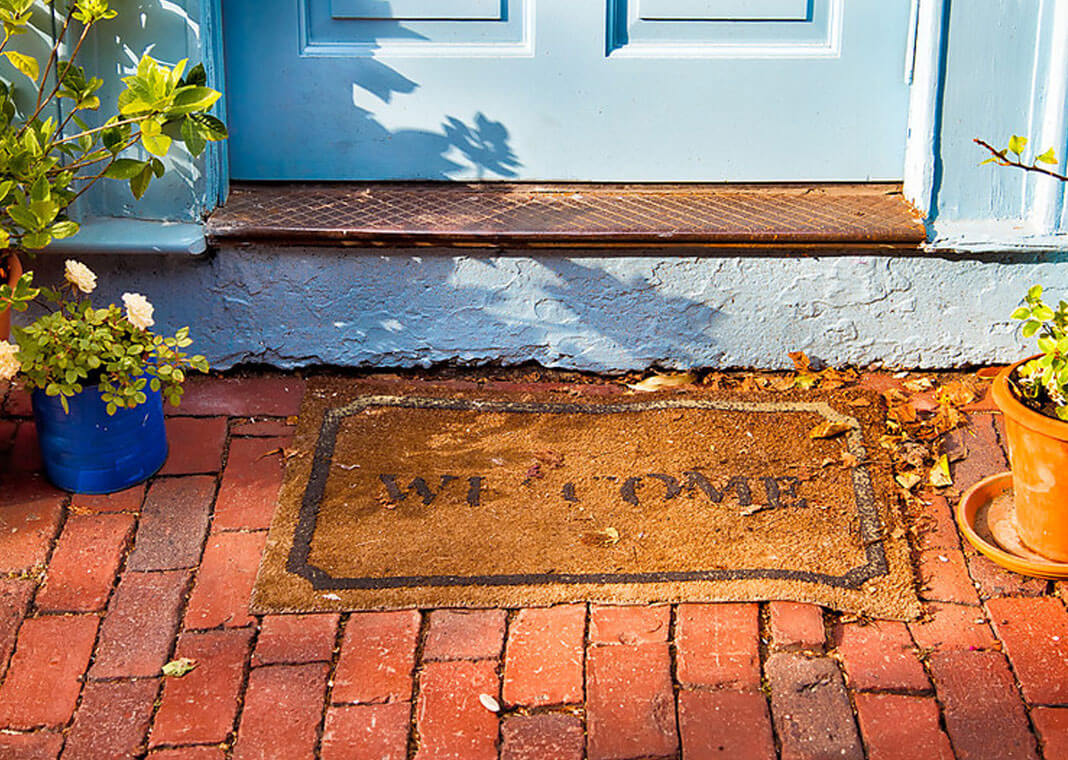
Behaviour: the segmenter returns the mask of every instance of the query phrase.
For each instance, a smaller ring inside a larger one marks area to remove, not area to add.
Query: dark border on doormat
[[[699,399],[658,400],[649,402],[592,404],[507,401],[418,397],[366,396],[341,407],[325,411],[286,566],[288,571],[309,581],[315,590],[372,589],[429,586],[510,586],[514,585],[644,583],[754,579],[807,581],[848,589],[860,588],[866,581],[889,573],[881,521],[878,514],[867,465],[863,464],[867,454],[857,418],[838,412],[824,402],[740,402]],[[371,407],[384,407],[535,414],[604,414],[679,409],[707,409],[756,413],[810,412],[820,414],[830,421],[848,424],[851,429],[846,435],[847,449],[860,462],[851,469],[858,514],[860,537],[865,549],[866,562],[839,575],[799,570],[757,569],[674,571],[639,573],[607,573],[398,576],[386,577],[334,577],[309,562],[312,540],[335,449],[338,430],[342,419]]]

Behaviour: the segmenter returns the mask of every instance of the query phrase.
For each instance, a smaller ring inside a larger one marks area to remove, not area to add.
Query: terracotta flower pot
[[[10,252],[7,256],[3,267],[7,274],[6,283],[13,287],[23,273],[23,269],[19,257],[14,252]],[[0,340],[8,340],[10,336],[10,327],[11,309],[3,309],[0,313]]]
[[[1026,359],[1004,369],[997,375],[992,388],[992,398],[1003,414],[1011,462],[1018,534],[1024,544],[1036,553],[1058,562],[1068,562],[1068,422],[1050,418],[1023,405],[1012,393],[1008,380],[1017,367],[1031,360]]]

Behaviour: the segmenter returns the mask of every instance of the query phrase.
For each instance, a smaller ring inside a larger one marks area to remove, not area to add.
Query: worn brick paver
[[[128,572],[124,574],[113,596],[102,624],[94,662],[89,675],[94,678],[144,677],[157,675],[166,661],[179,626],[179,615],[190,580],[190,570],[175,570],[158,572]]]
[[[215,490],[215,480],[206,476],[156,480],[147,492],[132,551],[126,567],[133,570],[163,570],[195,567],[199,563],[202,547],[209,523]]]
[[[134,517],[126,514],[102,514],[98,515],[74,515],[68,518],[59,537],[42,587],[36,596],[36,606],[43,611],[87,612],[102,610],[106,604],[127,543],[133,532]]]
[[[588,754],[591,760],[612,760],[648,756],[672,756],[678,748],[669,648],[666,643],[651,642],[625,645],[596,645],[587,654],[587,705]]]
[[[952,516],[958,491],[1003,465],[998,415],[983,407],[946,445],[954,453],[955,488],[918,494],[906,524],[924,600],[924,617],[906,622],[863,619],[803,603],[564,604],[551,607],[252,615],[247,604],[284,471],[279,449],[291,446],[305,384],[291,374],[196,378],[181,409],[168,410],[172,452],[164,474],[118,494],[98,496],[61,493],[32,470],[40,465],[24,392],[9,393],[7,417],[0,415],[0,756],[3,760],[319,758],[323,760],[649,760],[863,758],[867,760],[1068,760],[1068,584],[1027,578],[998,567],[961,542]],[[197,665],[182,678],[161,675],[166,660],[189,656]],[[547,383],[494,381],[500,392],[546,391]],[[478,390],[476,381],[414,382],[441,389]],[[380,373],[367,382],[388,390],[407,379]],[[899,380],[877,372],[868,381],[900,386]],[[581,392],[618,393],[616,386],[584,386]],[[499,701],[501,713],[486,708],[482,694]]]
[[[318,728],[324,707],[328,665],[323,663],[302,665],[277,665],[253,669],[249,677],[237,739],[233,755],[234,760],[264,760],[275,757],[301,758],[314,756]]]
[[[562,605],[549,608],[531,608],[518,611],[510,627],[504,663],[504,683],[501,695],[508,706],[521,705],[530,707],[581,702],[583,697],[583,639],[585,631],[585,605]]]
[[[334,703],[376,703],[411,700],[413,687],[412,676],[415,665],[415,655],[420,626],[420,614],[416,611],[353,613],[347,622],[339,658],[335,672],[331,698]]]
[[[1001,653],[988,651],[947,651],[933,653],[928,660],[939,700],[943,706],[946,727],[958,759],[963,760],[985,760],[992,757],[1001,760],[1033,760],[1036,756],[1034,738],[1030,731],[1027,718],[1006,660]]]
[[[62,754],[63,760],[118,760],[139,757],[149,730],[153,704],[160,684],[154,679],[91,682],[86,685]]]
[[[213,530],[265,529],[269,527],[277,502],[277,495],[283,480],[284,462],[281,450],[287,444],[288,440],[273,438],[245,438],[232,441],[227,462],[216,501],[212,526]]]
[[[850,688],[860,690],[878,690],[893,689],[922,691],[931,687],[923,667],[914,649],[914,644],[904,623],[892,621],[875,621],[864,625],[853,623],[839,626],[837,650],[843,663]]]
[[[582,760],[584,749],[584,733],[581,721],[576,715],[561,713],[548,713],[531,715],[511,715],[504,718],[501,729],[502,743],[500,756],[502,760]]]
[[[1031,703],[1046,704],[1068,704],[1068,611],[1058,599],[1047,598],[1003,598],[990,600],[987,604],[992,624],[1004,646],[1017,678],[1021,684],[1024,697]]]
[[[331,660],[339,627],[340,615],[332,613],[297,615],[268,615],[263,617],[252,663],[256,666],[268,664],[292,664]]]
[[[430,613],[428,630],[423,649],[423,660],[488,659],[499,657],[503,646],[506,614],[504,610],[437,610]]]
[[[409,730],[412,708],[409,702],[393,702],[386,704],[330,706],[326,713],[321,742],[321,760],[406,760]]]
[[[768,604],[771,643],[777,649],[792,649],[815,650],[824,648],[826,634],[822,608],[816,605],[792,602],[773,601]]]
[[[185,629],[206,629],[223,625],[227,627],[242,627],[254,622],[248,610],[253,585],[266,539],[266,532],[226,533],[211,536],[207,542],[192,594],[189,600],[184,623]]]
[[[940,726],[939,709],[935,698],[894,694],[861,693],[854,696],[855,705],[864,743],[868,752],[868,760],[912,760],[917,757],[926,760],[953,760],[953,752],[948,738]]]
[[[73,713],[82,685],[82,676],[89,662],[99,619],[92,615],[74,616],[49,616],[25,620],[20,628],[15,650],[5,679],[0,689],[0,728],[30,729],[36,726],[59,726],[67,722]]]
[[[689,760],[774,760],[776,756],[770,716],[765,696],[760,693],[748,693],[733,691],[685,691],[680,694],[678,707],[683,757]]]
[[[846,689],[836,662],[826,657],[810,659],[798,654],[784,652],[772,654],[767,660],[766,671],[770,687],[773,719],[782,748],[781,756],[783,760],[838,757],[848,760],[863,760],[863,751]]]
[[[182,677],[166,678],[160,705],[150,737],[151,746],[223,742],[232,730],[238,707],[238,700],[244,677],[244,664],[248,658],[252,631],[248,629],[231,629],[181,634],[175,656],[195,660],[197,666]]]
[[[419,739],[419,748],[415,756],[417,760],[493,760],[497,759],[498,716],[483,705],[480,696],[486,694],[495,699],[499,697],[499,681],[494,661],[447,661],[426,663],[420,672],[419,691],[416,709],[416,729]]]

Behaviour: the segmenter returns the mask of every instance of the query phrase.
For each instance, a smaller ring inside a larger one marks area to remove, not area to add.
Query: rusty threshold
[[[926,236],[922,217],[904,198],[899,184],[660,185],[645,184],[353,183],[233,183],[227,203],[209,218],[207,231],[210,244],[262,243],[267,244],[377,247],[550,248],[658,248],[669,247],[783,250],[885,250],[918,251]]]

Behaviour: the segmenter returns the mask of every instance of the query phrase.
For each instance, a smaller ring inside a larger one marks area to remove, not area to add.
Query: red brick
[[[730,691],[684,691],[679,694],[679,719],[683,756],[688,760],[775,760],[776,756],[770,718],[764,694]]]
[[[340,618],[339,614],[270,615],[264,616],[252,661],[254,666],[270,664],[296,664],[331,660],[336,640]]]
[[[38,592],[35,602],[38,610],[49,611],[88,612],[101,610],[105,607],[125,549],[134,529],[135,517],[124,514],[72,515],[66,521],[50,561],[44,585]]]
[[[506,612],[499,609],[481,610],[434,610],[429,613],[429,627],[424,645],[423,660],[499,659],[503,645]]]
[[[351,705],[331,707],[327,710],[321,744],[321,760],[406,760],[409,728],[411,715],[411,704],[407,702],[396,702],[387,704],[367,705]]]
[[[39,732],[28,734],[6,734],[0,733],[0,756],[7,760],[56,760],[63,745],[63,736],[57,733],[49,732]]]
[[[549,608],[529,608],[518,611],[509,631],[504,666],[503,700],[508,706],[521,705],[529,707],[581,702],[583,698],[583,640],[585,629],[585,605],[563,605]]]
[[[425,664],[420,675],[420,688],[416,711],[416,728],[419,738],[419,747],[415,756],[416,760],[443,760],[450,757],[459,760],[497,760],[498,715],[481,704],[480,695],[487,694],[495,698],[499,695],[499,682],[494,661],[480,660],[432,662]]]
[[[1036,760],[1035,742],[1029,728],[1023,704],[1018,694],[1006,661],[1001,653],[989,651],[947,651],[933,653],[928,660],[939,700],[943,707],[945,723],[958,760],[986,760],[991,757],[1000,760]]]
[[[1031,719],[1038,737],[1041,743],[1044,760],[1068,760],[1068,708],[1035,707],[1031,711]]]
[[[1050,704],[1068,704],[1068,611],[1059,600],[1049,597],[1039,598],[1007,598],[991,599],[987,604],[991,620],[998,637],[1002,641],[1025,698],[1029,703]]]
[[[14,649],[18,629],[27,610],[34,591],[35,585],[33,581],[17,579],[0,579],[0,678],[4,676],[9,658]]]
[[[894,689],[923,690],[931,688],[922,664],[918,658],[912,640],[904,623],[880,620],[866,625],[852,623],[839,626],[837,640],[837,650],[845,668],[850,689],[875,690]]]
[[[829,658],[806,658],[799,654],[782,652],[769,655],[765,668],[770,685],[773,720],[782,746],[781,760],[798,760],[836,757],[848,760],[862,760],[863,753],[849,700],[837,664]]]
[[[218,626],[237,627],[249,625],[254,622],[248,610],[253,585],[266,539],[266,532],[251,533],[227,533],[215,535],[209,538],[185,615],[185,629],[213,628]]]
[[[203,416],[218,415],[247,417],[254,416],[273,416],[284,417],[298,415],[305,388],[305,380],[286,374],[267,374],[223,377],[216,375],[191,377],[186,386],[186,393],[179,408],[170,410],[175,414]]]
[[[295,425],[284,419],[258,419],[253,416],[243,421],[234,421],[231,425],[231,436],[267,437],[272,438],[279,437],[289,441],[295,433]]]
[[[25,421],[18,424],[10,455],[10,469],[17,473],[38,473],[43,471],[43,462],[36,432],[35,425],[29,421]]]
[[[417,610],[392,612],[365,612],[352,614],[346,625],[339,659],[335,673],[332,697],[333,703],[378,703],[410,700],[412,695],[412,680],[421,618]]]
[[[12,386],[9,390],[7,397],[4,401],[4,412],[6,416],[15,417],[32,417],[32,400],[31,392],[26,388],[24,383],[19,383]]]
[[[917,502],[917,507],[920,511],[915,526],[918,548],[922,550],[937,550],[941,552],[961,549],[961,543],[952,510],[944,496],[927,492],[922,494]]]
[[[146,756],[150,760],[225,760],[225,751],[222,747],[210,746],[190,746],[188,747],[160,749],[151,752]]]
[[[72,513],[88,512],[93,513],[108,513],[121,512],[136,513],[140,511],[144,498],[146,487],[143,483],[121,491],[109,494],[94,495],[76,494],[72,496],[71,509]]]
[[[99,620],[94,615],[64,617],[43,617],[24,620],[19,632],[17,644],[6,679],[0,689],[0,727],[27,729],[39,726],[59,726],[65,723],[73,713],[81,687],[81,677],[88,665]]]
[[[225,751],[222,747],[210,746],[190,746],[192,747],[171,748],[152,751],[147,756],[149,760],[225,760]]]
[[[169,456],[158,474],[165,475],[180,475],[218,472],[221,468],[223,451],[227,434],[227,421],[225,417],[196,418],[168,417],[166,422],[169,450]]]
[[[1000,445],[994,423],[994,415],[987,413],[975,413],[968,416],[968,423],[948,434],[946,448],[959,449],[963,447],[967,452],[967,457],[950,465],[955,488],[962,492],[978,481],[992,474],[1008,470],[1009,466],[1004,453]]]
[[[1046,580],[1021,575],[1003,568],[977,552],[968,546],[966,550],[966,556],[970,573],[983,599],[1002,596],[1042,596],[1045,592]]]
[[[102,623],[96,654],[89,675],[94,678],[132,677],[157,676],[167,660],[179,623],[179,615],[191,573],[185,570],[150,573],[126,572],[120,580]]]
[[[663,642],[667,641],[670,625],[670,607],[666,605],[592,605],[590,612],[590,625],[589,634],[590,642],[596,644],[624,644],[629,645],[641,643]]]
[[[208,528],[215,489],[214,479],[207,477],[189,477],[154,481],[148,492],[143,508],[133,548],[126,567],[133,570],[164,570],[196,567],[199,563],[202,545]]]
[[[822,608],[817,605],[811,604],[781,601],[773,601],[768,603],[772,645],[778,649],[822,650],[825,642],[825,631]]]
[[[198,665],[184,676],[165,678],[161,702],[152,728],[150,746],[223,742],[233,728],[252,631],[245,629],[182,634],[174,657],[194,659]]]
[[[727,687],[737,690],[759,690],[761,681],[759,657],[759,609],[756,603],[718,603],[714,604],[679,604],[677,611],[675,635],[678,682],[684,686],[702,686]]]
[[[278,492],[284,477],[284,461],[280,450],[286,442],[279,439],[248,438],[234,440],[231,444],[227,463],[215,505],[212,530],[265,529],[269,527],[277,502]]]
[[[583,760],[584,741],[585,737],[581,721],[576,715],[556,713],[531,715],[509,715],[502,721],[502,737],[501,760]]]
[[[249,677],[239,729],[233,755],[234,760],[264,760],[277,757],[297,758],[314,757],[317,739],[317,731],[324,707],[328,664],[320,663],[301,665],[279,665],[253,669]]]
[[[919,757],[928,760],[955,760],[948,738],[941,729],[938,705],[933,698],[888,694],[857,693],[854,699],[863,739],[868,751],[868,760],[914,760]]]
[[[933,601],[954,602],[966,604],[979,604],[978,596],[966,568],[963,555],[960,551],[948,550],[928,550],[920,552],[920,570],[923,583],[920,594],[923,599]]]
[[[925,606],[930,616],[908,624],[909,629],[918,647],[931,650],[972,649],[996,648],[996,642],[988,624],[985,613],[976,607],[937,603],[930,603]]]
[[[133,681],[91,682],[86,685],[62,754],[63,760],[112,760],[140,757],[151,719],[153,707],[159,684],[155,679]]]
[[[15,573],[42,565],[47,561],[50,545],[58,530],[62,511],[62,495],[19,482],[10,486],[5,484],[0,501],[0,573]]]
[[[631,645],[592,646],[587,653],[587,709],[588,753],[590,760],[606,760],[650,756],[674,756],[678,747],[669,649],[667,643],[643,643]]]

